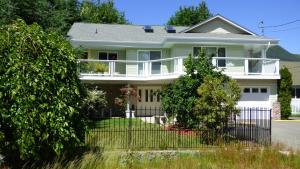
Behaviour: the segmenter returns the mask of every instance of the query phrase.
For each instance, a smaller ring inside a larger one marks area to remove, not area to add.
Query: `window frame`
[[[102,53],[106,53],[106,60],[112,61],[109,59],[109,54],[116,54],[117,58],[116,56],[116,60],[118,60],[119,54],[117,51],[98,51],[98,60],[100,60],[99,56],[101,52]]]
[[[297,90],[300,90],[300,86],[295,86],[297,87],[292,87],[292,93],[293,91],[295,96],[293,97],[292,95],[292,99],[296,100],[300,100],[300,97],[297,97]]]
[[[211,47],[212,48],[216,48],[216,57],[220,57],[218,55],[218,49],[220,48],[224,48],[225,50],[225,57],[224,58],[228,57],[227,56],[227,48],[226,47],[216,46],[192,46],[192,56],[195,57],[194,52],[194,48],[198,48],[196,47],[200,48],[198,47],[203,48],[207,48]]]
[[[270,94],[270,88],[266,86],[244,86],[246,87],[241,87],[242,91],[241,93],[246,94]],[[244,90],[247,88],[251,90],[248,92],[244,92]],[[256,89],[258,89],[258,92],[253,92],[254,87]],[[262,89],[266,89],[266,92],[262,92],[261,93]]]

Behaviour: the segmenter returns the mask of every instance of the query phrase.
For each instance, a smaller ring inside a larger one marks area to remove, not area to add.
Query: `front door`
[[[137,116],[148,116],[158,114],[159,110],[161,107],[161,99],[159,95],[156,93],[159,91],[161,91],[161,86],[138,86],[137,89],[138,100],[137,103]]]

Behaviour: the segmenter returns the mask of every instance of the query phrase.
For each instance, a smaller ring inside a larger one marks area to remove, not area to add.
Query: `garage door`
[[[238,104],[239,106],[244,107],[258,107],[269,108],[271,107],[269,99],[270,93],[269,88],[267,87],[243,87],[241,93],[241,98]]]

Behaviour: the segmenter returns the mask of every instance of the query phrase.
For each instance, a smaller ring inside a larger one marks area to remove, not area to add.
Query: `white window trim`
[[[106,61],[107,60],[109,60],[109,54],[117,54],[117,59],[115,60],[118,60],[119,55],[117,51],[98,51],[98,61],[99,59],[99,54],[102,53],[106,53],[107,57]]]

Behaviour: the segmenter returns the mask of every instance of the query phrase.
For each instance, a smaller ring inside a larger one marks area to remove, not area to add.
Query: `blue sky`
[[[232,0],[205,0],[210,10],[214,14],[220,14],[253,31],[259,34],[262,33],[258,27],[259,22],[263,20],[266,26],[271,25],[277,25],[295,20],[300,19],[300,0]],[[118,9],[125,12],[126,17],[131,23],[136,24],[164,25],[172,14],[173,15],[180,6],[190,6],[199,4],[200,0],[115,0],[115,4]],[[292,53],[296,53],[300,54],[300,22],[296,22],[296,23],[274,29],[265,29],[265,36],[271,37],[276,39],[280,39],[280,44],[285,48]],[[280,31],[285,30],[287,31]]]

